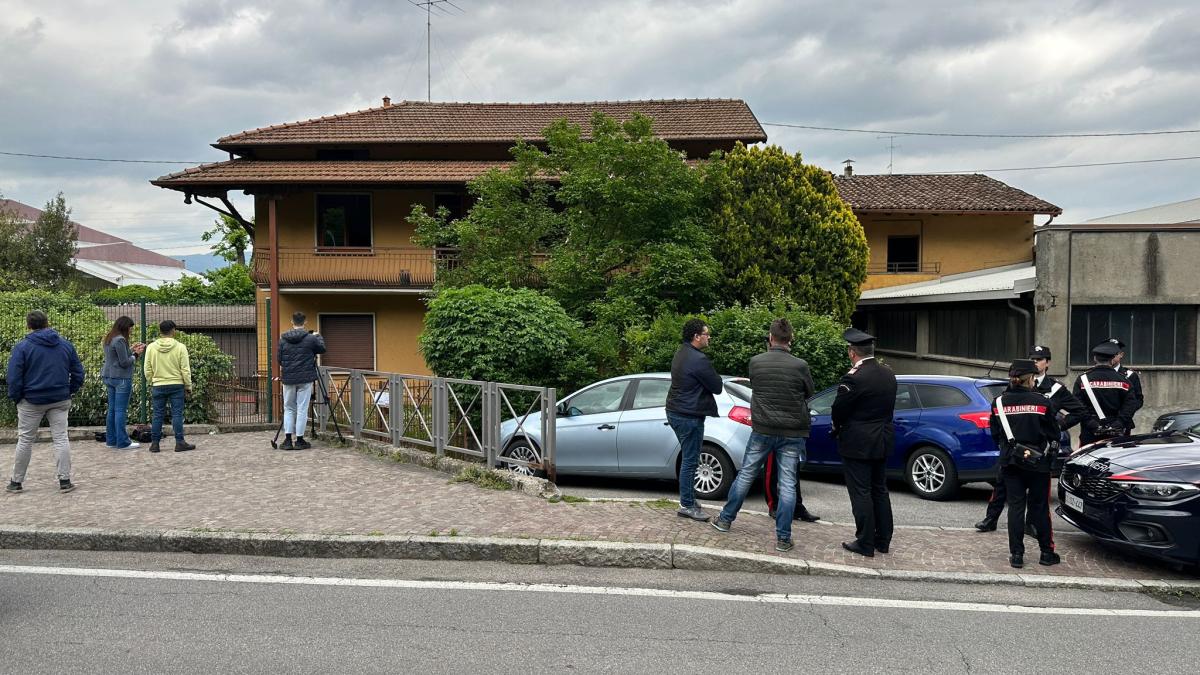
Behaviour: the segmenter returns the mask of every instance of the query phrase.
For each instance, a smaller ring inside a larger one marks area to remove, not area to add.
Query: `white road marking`
[[[0,565],[0,574],[17,574],[184,581],[323,586],[362,587],[427,590],[556,593],[585,595],[629,596],[714,601],[924,610],[1110,617],[1177,618],[1200,619],[1200,610],[1160,610],[1033,606],[798,594],[775,594],[742,595],[700,591],[685,591],[650,588],[456,581],[442,581],[218,573],[7,565]]]

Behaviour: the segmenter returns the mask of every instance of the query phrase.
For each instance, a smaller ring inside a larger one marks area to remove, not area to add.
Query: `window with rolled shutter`
[[[374,316],[369,314],[321,314],[320,319],[320,331],[324,339],[327,351],[321,357],[321,365],[332,367],[371,370],[375,369],[375,335]]]

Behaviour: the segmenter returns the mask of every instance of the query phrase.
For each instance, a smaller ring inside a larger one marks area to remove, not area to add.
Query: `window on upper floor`
[[[1108,338],[1118,338],[1126,344],[1126,362],[1132,365],[1197,365],[1197,305],[1158,305],[1106,306],[1074,306],[1071,313],[1070,360],[1071,365],[1089,365],[1091,361],[1090,351],[1095,345]]]
[[[887,265],[886,269],[888,273],[920,272],[920,236],[906,236],[888,236]]]
[[[317,194],[316,199],[316,238],[318,248],[370,248],[372,244],[371,196],[367,194],[338,194]]]
[[[449,220],[452,221],[462,219],[466,214],[466,209],[467,195],[457,192],[438,192],[434,194],[434,213],[438,212],[443,207],[447,209],[449,213]]]

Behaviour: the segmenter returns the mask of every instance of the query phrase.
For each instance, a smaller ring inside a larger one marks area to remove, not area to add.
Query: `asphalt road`
[[[896,524],[904,525],[970,528],[983,517],[991,490],[987,483],[965,484],[955,500],[940,502],[921,499],[915,496],[901,480],[888,481]],[[677,486],[675,482],[574,476],[559,476],[557,483],[564,493],[581,497],[654,500],[662,498],[678,500]],[[839,475],[802,474],[800,488],[806,506],[823,519],[841,523],[854,523],[844,483]],[[755,490],[742,508],[767,512],[762,490]],[[1054,527],[1062,531],[1077,531],[1073,527],[1055,516]],[[1051,511],[1057,505],[1057,484],[1052,489]],[[704,502],[704,506],[720,509],[724,502]],[[1004,528],[1005,514],[1000,525]]]
[[[115,672],[696,672],[700,671],[769,672],[797,669],[813,672],[1103,672],[1117,660],[1151,673],[1191,673],[1200,655],[1200,641],[1184,638],[1200,631],[1200,611],[1182,601],[1165,602],[1142,594],[869,581],[831,578],[411,561],[284,560],[213,556],[0,551],[0,670],[24,673]]]

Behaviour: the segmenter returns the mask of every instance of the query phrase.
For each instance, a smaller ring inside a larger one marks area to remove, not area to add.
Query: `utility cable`
[[[771,122],[763,122],[763,126],[772,126],[823,131],[884,135],[972,138],[1044,139],[1049,138],[1097,138],[1188,134],[1200,133],[1200,129],[1166,130],[1127,132],[1029,134],[954,133],[950,132],[922,132],[830,127]]]
[[[1195,160],[1200,160],[1200,156],[1188,156],[1184,157],[1162,158],[1139,160],[1070,164],[1027,167],[979,169],[960,171],[938,171],[916,172],[921,175],[938,175],[1003,172],[1037,170],[1094,167],[1143,164]]]
[[[103,162],[162,164],[200,164],[211,163],[218,160],[200,161],[194,160],[190,161],[172,160],[142,160],[64,156],[0,151],[0,155],[35,158],[42,158],[68,160]]]

